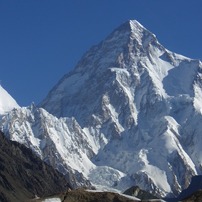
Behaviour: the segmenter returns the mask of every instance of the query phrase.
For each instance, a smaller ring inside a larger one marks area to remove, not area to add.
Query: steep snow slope
[[[47,112],[43,109],[35,107],[33,104],[29,107],[25,107],[13,110],[8,114],[3,117],[1,121],[1,126],[2,130],[6,132],[6,136],[10,139],[18,142],[30,148],[43,160],[59,170],[62,173],[66,175],[69,180],[71,180],[71,186],[88,186],[89,182],[83,178],[81,173],[87,174],[93,165],[87,156],[92,156],[94,153],[89,143],[88,142],[88,138],[82,130],[74,118],[63,118],[59,119],[53,116]]]
[[[177,195],[180,191],[188,186],[192,176],[202,172],[202,155],[200,147],[202,142],[201,134],[202,108],[201,100],[202,90],[202,65],[200,61],[190,59],[167,50],[160,44],[155,36],[136,21],[128,21],[118,28],[101,43],[91,48],[81,59],[73,71],[64,76],[50,92],[40,106],[46,109],[49,113],[42,109],[37,108],[33,109],[25,108],[13,111],[2,119],[1,126],[9,137],[18,141],[30,147],[35,151],[45,160],[66,174],[72,170],[73,173],[80,172],[96,186],[123,190],[129,186],[136,185],[153,193],[162,196],[172,194]],[[82,185],[81,181],[76,185]],[[77,177],[77,182],[81,179]]]
[[[0,115],[4,114],[9,111],[10,111],[14,108],[19,108],[19,106],[16,102],[6,90],[0,85]]]

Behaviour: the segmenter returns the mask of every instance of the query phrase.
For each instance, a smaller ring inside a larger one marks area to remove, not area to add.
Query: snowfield
[[[42,202],[61,202],[61,199],[59,198],[48,198],[50,199],[46,199]]]
[[[0,115],[2,115],[10,111],[15,108],[19,108],[19,105],[17,103],[5,89],[0,85]]]

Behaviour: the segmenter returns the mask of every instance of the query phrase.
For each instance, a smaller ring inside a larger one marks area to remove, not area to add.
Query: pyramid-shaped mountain
[[[202,118],[202,65],[200,61],[191,59],[172,52],[162,46],[154,35],[135,20],[125,23],[116,29],[103,41],[86,52],[73,70],[64,76],[41,103],[40,108],[33,106],[13,111],[2,119],[1,126],[9,138],[20,142],[31,148],[44,160],[65,174],[71,172],[75,176],[75,185],[80,186],[90,183],[99,188],[103,188],[123,190],[131,186],[138,186],[158,196],[176,195],[182,190],[188,186],[192,176],[202,173],[202,152],[201,148],[202,142],[202,128],[201,124]]]

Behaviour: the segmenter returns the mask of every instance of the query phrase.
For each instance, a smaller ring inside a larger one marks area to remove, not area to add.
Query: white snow
[[[195,95],[194,100],[194,106],[196,110],[202,114],[202,89],[199,85],[195,84],[194,87],[194,91]],[[202,76],[201,77],[202,79]]]
[[[120,192],[120,195],[126,197],[126,198],[138,201],[142,201],[136,197],[127,195],[125,194],[121,194]]]
[[[122,89],[129,99],[129,105],[132,117],[133,118],[135,122],[137,122],[137,118],[138,112],[134,103],[134,89],[130,88],[129,89],[128,80],[129,80],[131,75],[130,74],[126,69],[115,68],[111,68],[112,73],[113,71],[116,72],[116,78],[121,89]],[[122,131],[124,131],[124,129],[122,126]],[[116,114],[116,117],[118,117],[118,114]],[[114,106],[110,107],[113,108],[113,107]]]
[[[61,199],[59,198],[48,198],[50,199],[46,199],[41,202],[61,202]]]
[[[190,61],[182,60],[177,67],[176,67],[169,71],[167,76],[165,77],[163,81],[164,85],[164,89],[166,90],[167,94],[171,96],[175,96],[183,94],[186,94],[192,97],[194,96],[193,85],[194,78],[196,73],[197,65],[193,64],[195,63],[190,63]]]
[[[125,197],[129,199],[135,200],[138,201],[142,201],[138,198],[133,196],[125,195],[127,194],[122,194],[122,193],[111,190],[108,190],[109,191],[113,193],[115,193]],[[98,190],[85,190],[89,192],[95,192],[93,193],[97,192],[101,192],[108,191],[106,190],[102,190],[96,189]]]
[[[141,150],[139,156],[140,154],[140,159],[143,161],[144,165],[143,169],[140,171],[146,173],[153,181],[157,186],[158,187],[168,193],[171,191],[170,186],[167,179],[166,172],[153,165],[151,165],[147,158],[147,155],[148,151],[146,150]]]
[[[124,130],[123,126],[119,123],[118,116],[118,114],[113,106],[109,103],[110,104],[106,104],[108,105],[106,106],[110,112],[111,117],[113,122],[116,123],[117,129],[119,133],[123,132]]]
[[[126,174],[122,172],[107,166],[96,166],[95,168],[91,170],[88,177],[91,182],[97,187],[102,187],[102,190],[109,190],[124,190],[128,188],[131,184],[128,182],[130,182],[129,178],[126,183],[123,183],[121,182],[124,177],[126,177]]]
[[[0,115],[2,115],[10,111],[15,108],[19,108],[19,105],[17,103],[5,89],[0,85]]]

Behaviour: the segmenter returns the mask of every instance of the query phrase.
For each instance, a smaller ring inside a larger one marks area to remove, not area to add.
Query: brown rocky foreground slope
[[[83,189],[76,189],[78,190],[74,190],[68,191],[65,193],[55,196],[52,197],[55,198],[60,198],[62,202],[136,202],[140,200],[133,200],[118,194],[119,193],[105,192],[95,192],[87,191]],[[44,199],[37,199],[39,200],[35,200],[35,202],[42,202],[46,200]]]
[[[135,197],[132,197],[111,192],[105,192],[87,191],[83,189],[79,189],[75,190],[72,190],[62,194],[53,196],[49,198],[60,198],[61,200],[61,202],[137,202],[141,201],[148,202],[152,201],[153,202],[160,202],[162,201],[158,199],[150,200],[143,200],[135,199]],[[38,199],[33,202],[43,202],[46,200],[44,199]]]
[[[115,193],[107,192],[90,192],[83,190],[76,190],[68,192],[67,193],[64,197],[63,201],[66,202],[76,202],[80,201],[85,202],[120,202],[136,202],[137,200],[128,199],[125,197]]]

